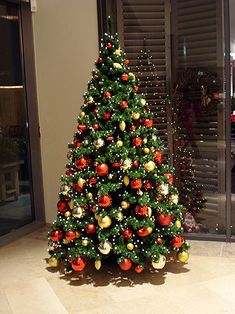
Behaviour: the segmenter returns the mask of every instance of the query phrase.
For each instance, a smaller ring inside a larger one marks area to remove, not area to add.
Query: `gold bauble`
[[[98,139],[94,141],[94,144],[97,149],[102,147],[103,145],[104,147],[104,143],[105,143],[103,139],[102,138],[98,138]]]
[[[152,215],[152,210],[149,206],[148,208],[148,217],[150,218]]]
[[[132,117],[134,120],[138,120],[140,117],[140,113],[138,112],[134,112],[132,113]]]
[[[121,168],[125,170],[127,170],[132,167],[132,161],[129,157],[128,159],[125,159],[122,163]]]
[[[85,116],[86,115],[84,111],[80,112],[79,116],[80,118],[84,118]]]
[[[144,99],[140,99],[140,104],[143,106],[145,106],[146,102],[146,100]]]
[[[128,75],[132,80],[135,80],[135,75],[131,72],[129,72]]]
[[[55,250],[55,246],[51,245],[48,246],[48,251],[54,251]]]
[[[181,226],[181,222],[178,220],[175,221],[175,226],[178,228],[182,227]]]
[[[133,243],[128,243],[127,245],[127,249],[131,251],[135,248],[134,247]]]
[[[63,184],[62,186],[61,184],[60,190],[61,194],[66,195],[64,196],[68,195],[68,193],[70,190],[70,186],[69,186],[65,184]]]
[[[68,203],[71,210],[72,209],[74,208],[74,201],[72,200]]]
[[[154,170],[156,166],[156,164],[152,161],[148,161],[148,162],[144,164],[144,168],[148,171],[149,171],[149,172]]]
[[[90,198],[94,197],[93,196],[93,195],[90,191],[88,194],[87,192],[87,197]]]
[[[78,218],[82,218],[85,214],[85,210],[81,207],[74,207],[72,211],[72,213],[73,217]]]
[[[115,219],[118,221],[122,221],[124,218],[123,214],[120,212],[115,216]]]
[[[121,50],[120,49],[116,49],[114,53],[119,56],[121,55]]]
[[[108,216],[104,216],[106,217],[100,217],[98,220],[98,225],[102,228],[108,228],[112,223],[112,221],[110,217]]]
[[[122,65],[118,63],[113,63],[113,67],[117,69],[122,69]]]
[[[147,229],[150,235],[152,233],[153,229],[152,227],[147,227]]]
[[[122,201],[121,203],[121,207],[124,209],[128,209],[130,207],[130,203],[126,201]]]
[[[89,96],[87,100],[86,99],[87,104],[92,104],[94,102],[94,98],[91,96]]]
[[[59,260],[54,257],[50,257],[48,261],[48,264],[52,267],[58,267],[59,263]]]
[[[100,260],[96,260],[94,264],[94,265],[97,271],[98,270],[101,268],[101,261]]]
[[[160,257],[158,261],[154,261],[153,259],[152,264],[152,265],[154,269],[160,269],[164,268],[164,267],[166,263],[166,257],[164,255],[160,255]]]
[[[186,251],[182,251],[184,252],[179,252],[177,255],[177,257],[179,261],[184,263],[187,262],[188,258],[189,260],[189,253]]]
[[[83,178],[79,178],[77,181],[77,185],[81,188],[83,188],[84,184],[85,184],[85,180]]]
[[[71,212],[70,211],[66,211],[64,214],[65,217],[67,218],[71,216]]]
[[[81,235],[82,234],[78,231],[74,232],[76,233],[76,238],[79,238]]]
[[[97,221],[100,217],[99,215],[95,213],[94,216],[94,217]]]
[[[148,141],[148,139],[146,138],[145,139],[144,137],[143,142],[145,145]]]
[[[130,181],[129,177],[125,175],[123,179],[124,185],[127,186],[129,185]]]
[[[119,140],[116,142],[116,146],[121,147],[123,146],[123,141]]]
[[[103,254],[105,255],[109,254],[112,248],[112,246],[110,242],[108,241],[103,241],[105,242],[101,242],[98,247],[99,251]]]
[[[145,154],[149,154],[150,153],[150,149],[148,148],[144,148],[144,152]]]
[[[89,240],[85,239],[83,240],[82,241],[82,246],[86,246],[84,247],[88,246],[89,242]]]
[[[126,123],[123,121],[122,120],[119,124],[119,127],[121,131],[124,131],[126,127]]]
[[[70,243],[70,240],[66,239],[63,239],[63,244],[67,245],[68,244]]]

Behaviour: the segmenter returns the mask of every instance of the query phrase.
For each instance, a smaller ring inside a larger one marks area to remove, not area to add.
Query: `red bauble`
[[[154,241],[158,244],[162,244],[163,241],[162,238],[158,237],[160,238],[158,238]]]
[[[136,189],[140,189],[142,186],[142,180],[140,179],[135,179],[131,181],[131,188]]]
[[[138,265],[135,267],[135,272],[137,273],[141,273],[142,272],[144,268],[142,266]]]
[[[76,238],[76,232],[71,230],[70,230],[66,232],[65,235],[66,240],[71,241],[75,240]]]
[[[138,167],[139,166],[139,162],[138,161],[134,161],[133,164],[134,167]]]
[[[131,131],[136,130],[136,126],[134,125],[133,124],[130,128]]]
[[[111,93],[109,92],[105,92],[104,95],[105,98],[107,99],[111,98]]]
[[[90,235],[96,233],[96,226],[95,225],[91,223],[92,224],[88,224],[85,230],[87,233],[88,234]]]
[[[67,202],[63,200],[59,200],[57,204],[57,208],[60,213],[64,213],[66,212],[68,208],[68,204]]]
[[[85,260],[80,256],[79,256],[74,260],[73,260],[71,265],[74,270],[77,271],[81,271],[85,268],[86,264]]]
[[[176,236],[172,239],[172,243],[175,248],[179,248],[183,245],[184,241],[184,238],[181,236],[178,235]]]
[[[231,114],[231,120],[234,124],[235,120],[235,114]]]
[[[102,63],[103,61],[102,57],[99,57],[98,59],[98,63]]]
[[[122,165],[120,164],[122,163],[116,162],[112,164],[112,167],[117,168],[118,168]]]
[[[164,226],[168,226],[171,222],[171,216],[169,214],[165,216],[164,215],[163,213],[160,213],[158,217],[158,221],[160,225]]]
[[[136,84],[134,87],[135,92],[138,92],[139,88]]]
[[[60,230],[52,230],[50,236],[51,240],[54,241],[59,241],[62,237],[62,231]]]
[[[111,115],[111,113],[109,112],[104,112],[103,119],[105,120],[109,120]]]
[[[93,113],[97,115],[99,112],[100,111],[96,108],[94,108],[93,111]]]
[[[144,125],[149,128],[151,128],[153,125],[153,120],[151,119],[145,119],[144,121]]]
[[[89,179],[89,183],[92,184],[96,184],[97,183],[97,179],[94,177],[93,177]]]
[[[170,173],[165,173],[164,176],[168,178],[168,183],[172,185],[174,181],[173,175]]]
[[[128,106],[127,102],[124,100],[122,100],[120,104],[120,107],[123,109],[127,108]]]
[[[109,207],[112,203],[112,198],[108,195],[103,195],[99,197],[98,200],[98,204],[103,207]]]
[[[124,62],[124,63],[127,67],[129,64],[129,60],[127,58]]]
[[[160,164],[162,163],[162,157],[163,157],[161,152],[159,151],[155,151],[155,156],[154,161]]]
[[[108,174],[109,170],[109,168],[107,164],[103,163],[102,164],[98,164],[96,167],[96,171],[99,176],[106,176],[104,175]]]
[[[110,42],[106,44],[107,49],[108,48],[112,48],[112,44]]]
[[[141,237],[145,237],[149,235],[149,232],[147,228],[141,228],[137,230],[137,234]]]
[[[144,185],[145,190],[148,190],[152,188],[152,185],[148,180]]]
[[[69,176],[73,175],[75,173],[71,170],[66,170],[65,174]]]
[[[82,156],[75,160],[75,167],[78,169],[83,169],[87,167],[89,162],[88,163],[88,159],[86,157]]]
[[[142,206],[141,205],[137,205],[135,208],[135,211],[136,215],[141,217],[143,216],[147,216],[148,214],[148,207],[146,205]]]
[[[133,145],[137,147],[141,147],[142,145],[143,140],[139,137],[136,137],[132,139],[132,141]]]
[[[124,75],[123,73],[121,78],[123,81],[127,81],[128,79],[128,74],[124,73]]]
[[[82,132],[87,130],[87,128],[88,128],[86,124],[79,124],[77,127],[78,130]]]
[[[114,139],[114,137],[110,136],[109,138],[108,136],[106,140],[109,141],[113,141]]]
[[[123,237],[126,239],[130,239],[132,236],[132,231],[129,229],[124,229],[122,233]]]
[[[119,266],[121,269],[126,271],[130,269],[132,266],[132,261],[130,259],[126,258],[125,257],[123,263],[120,263]]]
[[[73,147],[75,148],[80,146],[81,144],[76,137],[75,139],[74,137],[73,142]]]
[[[94,130],[98,130],[99,129],[99,125],[97,124],[95,124],[92,126]]]

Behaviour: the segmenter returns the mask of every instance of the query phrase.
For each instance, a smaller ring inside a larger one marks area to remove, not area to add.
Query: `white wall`
[[[94,67],[94,62],[98,54],[98,32],[96,0],[88,0],[84,1],[72,0],[68,1],[60,0],[37,0],[38,11],[33,14],[34,39],[36,66],[37,84],[39,115],[41,134],[42,157],[44,192],[46,215],[46,221],[50,222],[56,218],[56,206],[60,184],[60,176],[64,173],[67,151],[67,143],[72,141],[73,134],[76,130],[76,120],[82,100],[82,94],[87,90],[87,82],[91,76],[91,72]]]

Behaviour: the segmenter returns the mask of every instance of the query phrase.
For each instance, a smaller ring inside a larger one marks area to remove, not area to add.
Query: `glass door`
[[[32,195],[31,172],[28,133],[28,126],[27,107],[25,95],[25,91],[24,72],[21,31],[20,14],[19,6],[15,4],[0,0],[0,102],[0,236],[20,227],[30,222],[34,219],[34,213],[32,205]]]

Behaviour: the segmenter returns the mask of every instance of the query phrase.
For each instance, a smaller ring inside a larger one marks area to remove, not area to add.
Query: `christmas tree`
[[[99,57],[96,63],[96,69],[92,71],[92,77],[88,84],[88,89],[84,96],[84,100],[78,120],[77,130],[74,135],[73,141],[69,146],[67,169],[61,180],[62,184],[57,205],[58,210],[57,217],[48,236],[49,242],[49,265],[57,267],[60,262],[64,264],[66,273],[83,270],[88,262],[94,263],[95,269],[99,270],[104,260],[115,260],[122,270],[129,270],[134,263],[136,272],[140,273],[150,260],[154,269],[160,269],[164,267],[167,255],[171,252],[175,252],[182,263],[188,260],[188,245],[182,236],[183,229],[181,225],[183,207],[178,204],[178,191],[173,185],[173,170],[167,165],[162,162],[164,146],[157,136],[157,129],[153,127],[153,118],[143,94],[138,94],[139,83],[134,74],[130,72],[127,59],[120,47],[117,34],[113,35],[110,31],[101,41]]]

